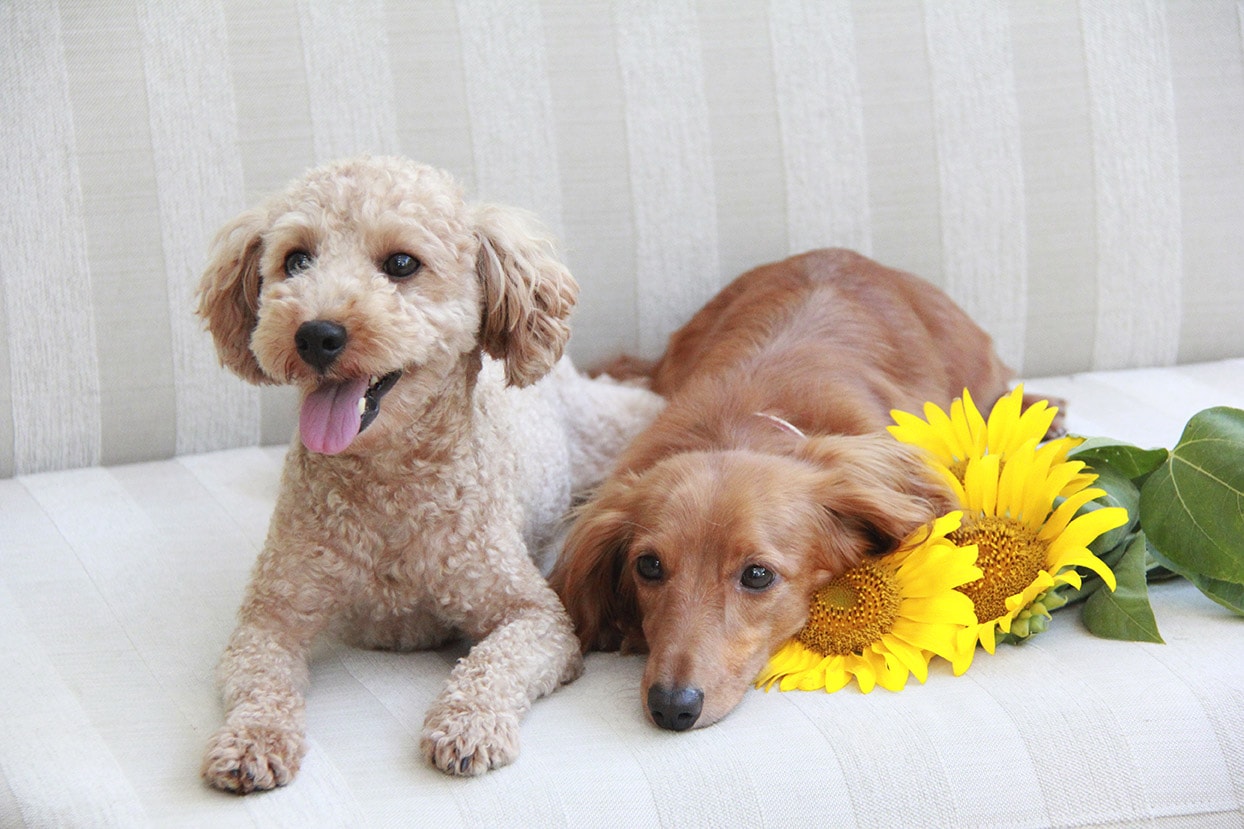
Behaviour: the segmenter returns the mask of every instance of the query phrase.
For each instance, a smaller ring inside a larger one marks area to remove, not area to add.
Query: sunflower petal
[[[878,654],[878,659],[873,660],[874,666],[877,670],[877,683],[887,690],[894,692],[902,690],[905,686],[910,672],[905,665],[892,654],[888,653]]]
[[[1078,572],[1073,568],[1070,567],[1061,571],[1055,575],[1055,580],[1061,583],[1071,585],[1074,589],[1079,590],[1082,586],[1082,578]]]
[[[980,635],[980,626],[973,626],[960,631],[957,636],[956,648],[953,658],[951,659],[954,676],[960,676],[967,671],[973,661]]]
[[[929,658],[924,651],[910,645],[897,636],[886,634],[882,639],[883,646],[898,659],[902,662],[906,669],[916,676],[920,683],[924,683],[927,679]]]
[[[853,673],[860,690],[864,694],[870,693],[876,685],[877,675],[873,665],[863,657],[853,656],[848,658],[851,663],[849,670]]]
[[[1112,592],[1117,588],[1117,580],[1111,568],[1103,561],[1086,548],[1073,552],[1064,556],[1061,561],[1063,567],[1083,567],[1096,573]]]
[[[1120,507],[1105,507],[1078,516],[1056,537],[1049,540],[1051,559],[1056,560],[1062,551],[1085,547],[1095,539],[1106,532],[1126,524],[1128,520],[1127,510]]]
[[[964,503],[969,512],[987,516],[996,516],[1000,462],[998,455],[988,455],[981,458],[974,458],[969,461],[966,469],[963,489],[965,497]]]
[[[939,596],[926,598],[922,597],[907,598],[902,602],[901,613],[903,618],[914,622],[930,624],[969,624],[974,618],[973,604],[971,598],[949,587],[946,593]]]
[[[995,627],[999,620],[993,620],[981,624],[979,633],[981,646],[990,654],[995,653],[996,641]],[[1009,619],[1006,619],[1007,629],[1009,631]]]
[[[970,457],[977,454],[975,442],[971,432],[964,408],[963,399],[957,399],[952,402],[949,420],[951,428],[951,435],[957,450],[956,454],[959,459]]]
[[[1039,538],[1045,540],[1056,537],[1062,533],[1078,511],[1086,504],[1105,494],[1103,490],[1090,488],[1086,488],[1069,496],[1056,508],[1040,531]]]
[[[969,390],[965,388],[962,395],[964,415],[973,441],[974,456],[983,455],[988,449],[988,433],[986,421],[972,398]]]
[[[1006,455],[1012,448],[1022,404],[1022,386],[1018,386],[1013,392],[998,399],[989,416],[987,424],[988,432],[988,452],[992,454]]]

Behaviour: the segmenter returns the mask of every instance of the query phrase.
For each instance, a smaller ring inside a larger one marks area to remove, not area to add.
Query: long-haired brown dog
[[[995,356],[989,336],[935,286],[846,250],[821,250],[758,268],[740,276],[672,337],[665,355],[651,369],[652,388],[670,399],[665,410],[627,449],[610,479],[580,511],[551,579],[575,622],[583,649],[649,651],[641,688],[648,716],[657,726],[679,731],[716,722],[734,707],[772,652],[803,626],[813,593],[862,557],[890,552],[908,535],[950,507],[950,496],[929,474],[919,454],[883,433],[893,408],[916,410],[927,400],[946,406],[966,388],[986,406],[1006,391],[1010,370]]]

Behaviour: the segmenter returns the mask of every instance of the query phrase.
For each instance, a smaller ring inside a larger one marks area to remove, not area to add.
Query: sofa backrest
[[[288,390],[251,388],[223,371],[190,308],[208,242],[221,223],[316,162],[364,152],[401,153],[452,170],[475,196],[531,208],[553,228],[583,289],[570,352],[583,364],[623,352],[657,355],[669,333],[731,277],[752,266],[816,246],[845,245],[924,276],[946,289],[992,333],[1004,358],[1027,376],[1244,356],[1244,67],[1238,0],[918,3],[895,0],[421,0],[413,3],[213,0],[119,4],[17,0],[0,7],[0,476],[288,440],[295,419]]]

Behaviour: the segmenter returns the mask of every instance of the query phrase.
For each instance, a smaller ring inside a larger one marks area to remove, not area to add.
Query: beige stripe
[[[943,284],[943,235],[940,231],[940,189],[929,80],[928,47],[922,15],[894,2],[853,3],[852,9],[859,80],[863,102],[873,256],[886,264],[914,272],[937,284]]]
[[[14,473],[14,438],[12,400],[12,378],[9,357],[9,337],[0,337],[0,479],[11,477]],[[5,286],[7,274],[0,266],[0,328],[6,331],[12,330],[7,321],[7,307]]]
[[[1098,313],[1093,368],[1103,369],[1173,364],[1178,352],[1181,308],[1182,245],[1178,155],[1170,61],[1164,7],[1160,0],[1139,0],[1122,4],[1105,0],[1084,0],[1081,5],[1096,160],[1098,245]]]
[[[5,670],[0,673],[0,697],[10,709],[0,719],[0,779],[20,806],[20,812],[6,814],[5,825],[48,826],[144,826],[150,823],[137,794],[99,730],[92,723],[75,692],[58,673],[37,631],[47,625],[44,618],[27,619],[18,606],[18,598],[0,581],[0,654],[5,654]],[[87,679],[92,693],[98,691],[98,676]]]
[[[1028,258],[1028,320],[1024,356],[1024,374],[1033,378],[1086,369],[1091,366],[1097,301],[1095,280],[1096,232],[1092,146],[1078,0],[1048,0],[1039,4],[1019,3],[1009,4],[1018,106],[1021,120]]]
[[[99,377],[95,349],[96,341],[79,172],[74,161],[75,135],[58,6],[54,3],[8,3],[0,7],[0,118],[0,187],[4,193],[0,201],[0,277],[3,281],[12,405],[13,469],[17,474],[99,463],[100,455]]]
[[[414,4],[386,3],[389,56],[393,82],[400,92],[394,99],[394,114],[398,139],[402,152],[419,161],[452,171],[472,193],[475,189],[470,122],[467,106],[462,50],[455,0],[419,0],[416,13],[411,13]]]
[[[171,457],[176,449],[176,407],[172,355],[168,347],[152,348],[153,336],[167,340],[170,323],[164,254],[161,245],[161,220],[152,152],[141,36],[132,6],[127,14],[101,14],[101,2],[65,4],[61,15],[65,42],[71,45],[66,54],[84,201],[84,220],[90,257],[100,381],[101,463],[106,464]],[[106,49],[74,48],[94,39],[109,42]]]
[[[786,217],[786,188],[781,143],[772,43],[764,36],[769,20],[765,3],[704,3],[696,6],[714,180],[719,264],[724,281],[759,264],[784,258],[789,252]]]
[[[301,0],[298,5],[307,78],[316,161],[323,162],[350,155],[395,153],[399,151],[394,110],[395,91],[388,60],[388,45],[383,2],[376,0],[341,3]]]
[[[1244,132],[1244,54],[1242,50],[1240,4],[1207,4],[1199,7],[1199,15],[1173,14],[1167,18],[1179,153],[1183,243],[1182,314],[1178,362],[1198,362],[1244,355],[1244,271]]]
[[[934,124],[940,172],[942,228],[947,292],[994,338],[998,354],[1015,369],[1022,370],[1027,310],[1027,262],[1022,153],[1008,17],[1004,6],[988,0],[948,3],[941,0],[925,0],[925,22],[932,81]]]
[[[637,248],[636,277],[639,313],[639,347],[643,355],[654,356],[663,351],[669,334],[688,319],[719,288],[721,281],[717,239],[716,197],[699,33],[691,0],[627,0],[614,7],[626,113]]]
[[[81,665],[92,683],[87,708],[93,721],[112,726],[142,722],[144,750],[118,752],[127,779],[144,782],[142,789],[153,811],[186,794],[187,782],[194,781],[202,742],[219,724],[209,666],[201,647],[186,641],[224,643],[233,624],[235,607],[204,588],[221,569],[237,574],[254,553],[246,547],[225,550],[200,545],[208,533],[184,531],[187,522],[164,523],[168,514],[195,505],[184,517],[193,522],[227,521],[224,511],[177,463],[144,468],[94,469],[25,478],[20,480],[52,524],[83,577],[71,580],[72,585],[89,584],[88,601],[105,605],[107,623],[97,628],[73,665],[60,669],[68,684],[82,685]],[[314,764],[305,764],[297,779],[308,788],[297,804],[263,801],[251,808],[257,826],[273,826],[288,818],[290,825],[361,826],[357,805],[330,757],[321,756]],[[87,820],[66,825],[145,825],[131,821],[110,822]],[[217,584],[235,596],[240,583],[223,578]],[[111,746],[124,746],[124,735],[111,736]],[[257,449],[226,453],[225,457],[248,456]],[[137,698],[148,705],[139,715],[133,710]],[[161,498],[178,501],[175,506],[161,510]],[[165,776],[174,776],[181,783],[163,786]],[[164,554],[173,545],[185,558]],[[143,492],[150,486],[160,491],[159,497]],[[158,814],[152,816],[156,825],[168,825]],[[170,492],[180,489],[184,497],[173,500]],[[195,579],[200,564],[209,574]]]
[[[638,324],[635,278],[636,254],[621,77],[612,22],[611,0],[577,0],[543,8],[549,82],[557,131],[558,168],[562,189],[563,253],[581,288],[572,323],[570,350],[579,366],[597,365],[622,353],[636,353]]]
[[[770,0],[770,29],[785,168],[789,248],[792,253],[829,245],[849,247],[870,255],[872,250],[867,155],[864,138],[863,106],[858,76],[853,19],[849,0],[830,0],[812,4],[798,0]]]
[[[468,107],[473,140],[477,195],[484,199],[517,205],[532,211],[559,237],[563,235],[561,194],[551,100],[540,10],[536,0],[458,0],[457,4]]]
[[[312,132],[310,94],[304,57],[303,32],[298,24],[298,0],[272,0],[258,4],[250,0],[224,0],[230,76],[236,108],[237,142],[245,184],[245,203],[251,206],[282,187],[315,162],[315,150]]]
[[[292,22],[298,19],[297,0],[257,3],[247,0],[225,0],[230,66],[237,113],[238,148],[245,184],[245,204],[250,205],[283,188],[292,179],[314,163],[315,153],[302,33]],[[259,390],[261,444],[287,444],[297,425],[297,393],[289,387],[263,386]]]
[[[192,312],[198,276],[206,259],[207,245],[219,227],[244,206],[242,173],[237,153],[236,115],[228,71],[223,13],[218,1],[193,8],[152,0],[143,0],[138,7],[147,80],[147,91],[164,249],[177,406],[177,452],[188,453],[257,443],[259,435],[258,392],[220,368],[211,341]]]

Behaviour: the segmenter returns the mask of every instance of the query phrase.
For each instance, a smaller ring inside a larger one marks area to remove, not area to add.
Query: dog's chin
[[[383,400],[405,374],[406,369],[398,369],[382,375],[321,382],[304,392],[300,414],[299,429],[302,442],[307,449],[318,454],[333,455],[341,453],[350,447],[356,438],[371,426],[380,414]]]

